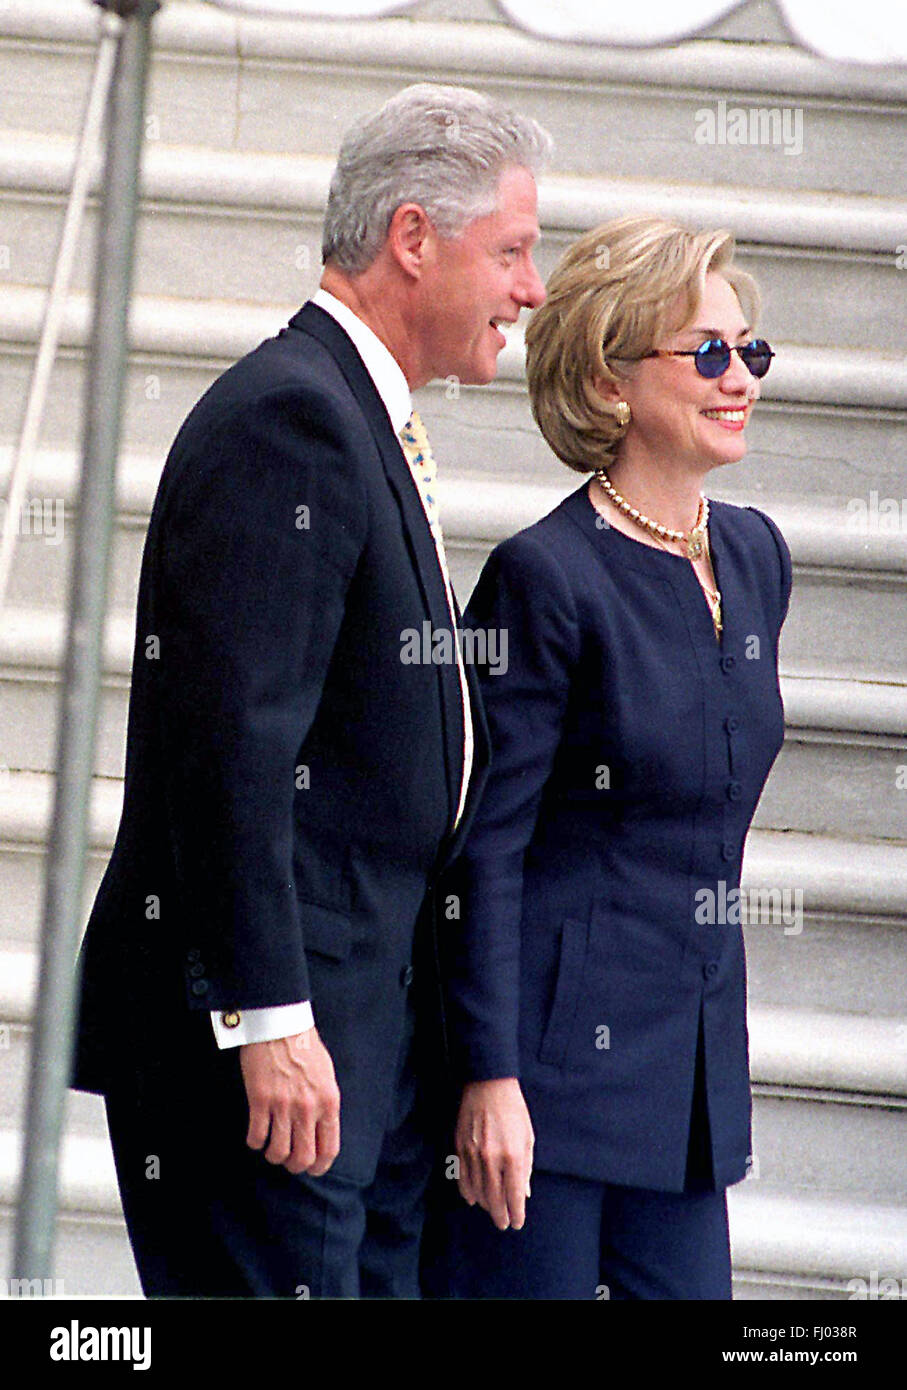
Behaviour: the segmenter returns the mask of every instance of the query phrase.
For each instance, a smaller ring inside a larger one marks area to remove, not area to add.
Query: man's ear
[[[405,273],[418,279],[421,275],[433,233],[433,227],[424,209],[417,203],[403,203],[394,211],[388,229],[386,245],[391,255]]]

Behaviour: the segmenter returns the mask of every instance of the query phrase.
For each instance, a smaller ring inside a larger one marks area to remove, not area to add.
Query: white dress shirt
[[[357,350],[387,411],[394,433],[399,435],[413,411],[410,389],[400,365],[374,332],[347,306],[320,287],[312,297],[312,302],[329,314],[348,334]],[[222,1048],[292,1036],[312,1028],[315,1022],[310,1000],[281,1006],[212,1012],[211,1019],[217,1045]],[[460,818],[465,804],[473,758],[473,730],[467,683],[459,645],[455,643],[464,709],[464,750],[460,797],[456,820]],[[437,541],[439,564],[443,577],[453,624],[455,620],[454,601],[441,543]],[[413,474],[424,509],[427,504],[421,487]]]

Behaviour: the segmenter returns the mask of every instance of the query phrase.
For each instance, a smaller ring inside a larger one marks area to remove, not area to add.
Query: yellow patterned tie
[[[426,431],[418,411],[414,410],[399,434],[407,458],[416,480],[439,556],[446,581],[448,576],[439,511],[436,496],[437,465],[431,450]]]
[[[414,410],[399,434],[401,444],[417,485],[434,542],[446,592],[452,625],[456,631],[455,607],[447,563],[436,495],[437,464],[432,453],[427,434],[418,412]],[[461,791],[455,825],[459,822],[464,807],[473,758],[473,730],[468,687],[459,644],[456,653],[463,705],[464,725],[464,752]]]

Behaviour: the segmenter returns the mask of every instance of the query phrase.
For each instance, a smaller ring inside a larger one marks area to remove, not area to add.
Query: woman
[[[594,228],[565,254],[527,331],[527,370],[533,413],[547,441],[567,466],[593,476],[541,521],[496,548],[487,562],[464,619],[468,628],[508,632],[508,669],[482,676],[494,758],[488,788],[448,891],[459,899],[459,919],[447,924],[451,1036],[464,1089],[456,1138],[461,1194],[443,1218],[443,1255],[429,1266],[428,1292],[460,1296],[587,1298],[730,1298],[731,1276],[725,1189],[745,1176],[751,1151],[743,939],[733,910],[746,832],[784,734],[776,652],[791,585],[790,553],[773,522],[754,509],[706,501],[701,492],[708,471],[744,457],[746,424],[773,354],[754,334],[756,286],[732,261],[733,241],[726,231],[694,234],[654,217],[631,217]]]

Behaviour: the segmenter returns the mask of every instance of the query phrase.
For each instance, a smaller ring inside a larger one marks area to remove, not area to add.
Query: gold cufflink
[[[232,1029],[240,1025],[241,1018],[239,1011],[228,1011],[221,1014],[221,1021],[224,1027]]]

